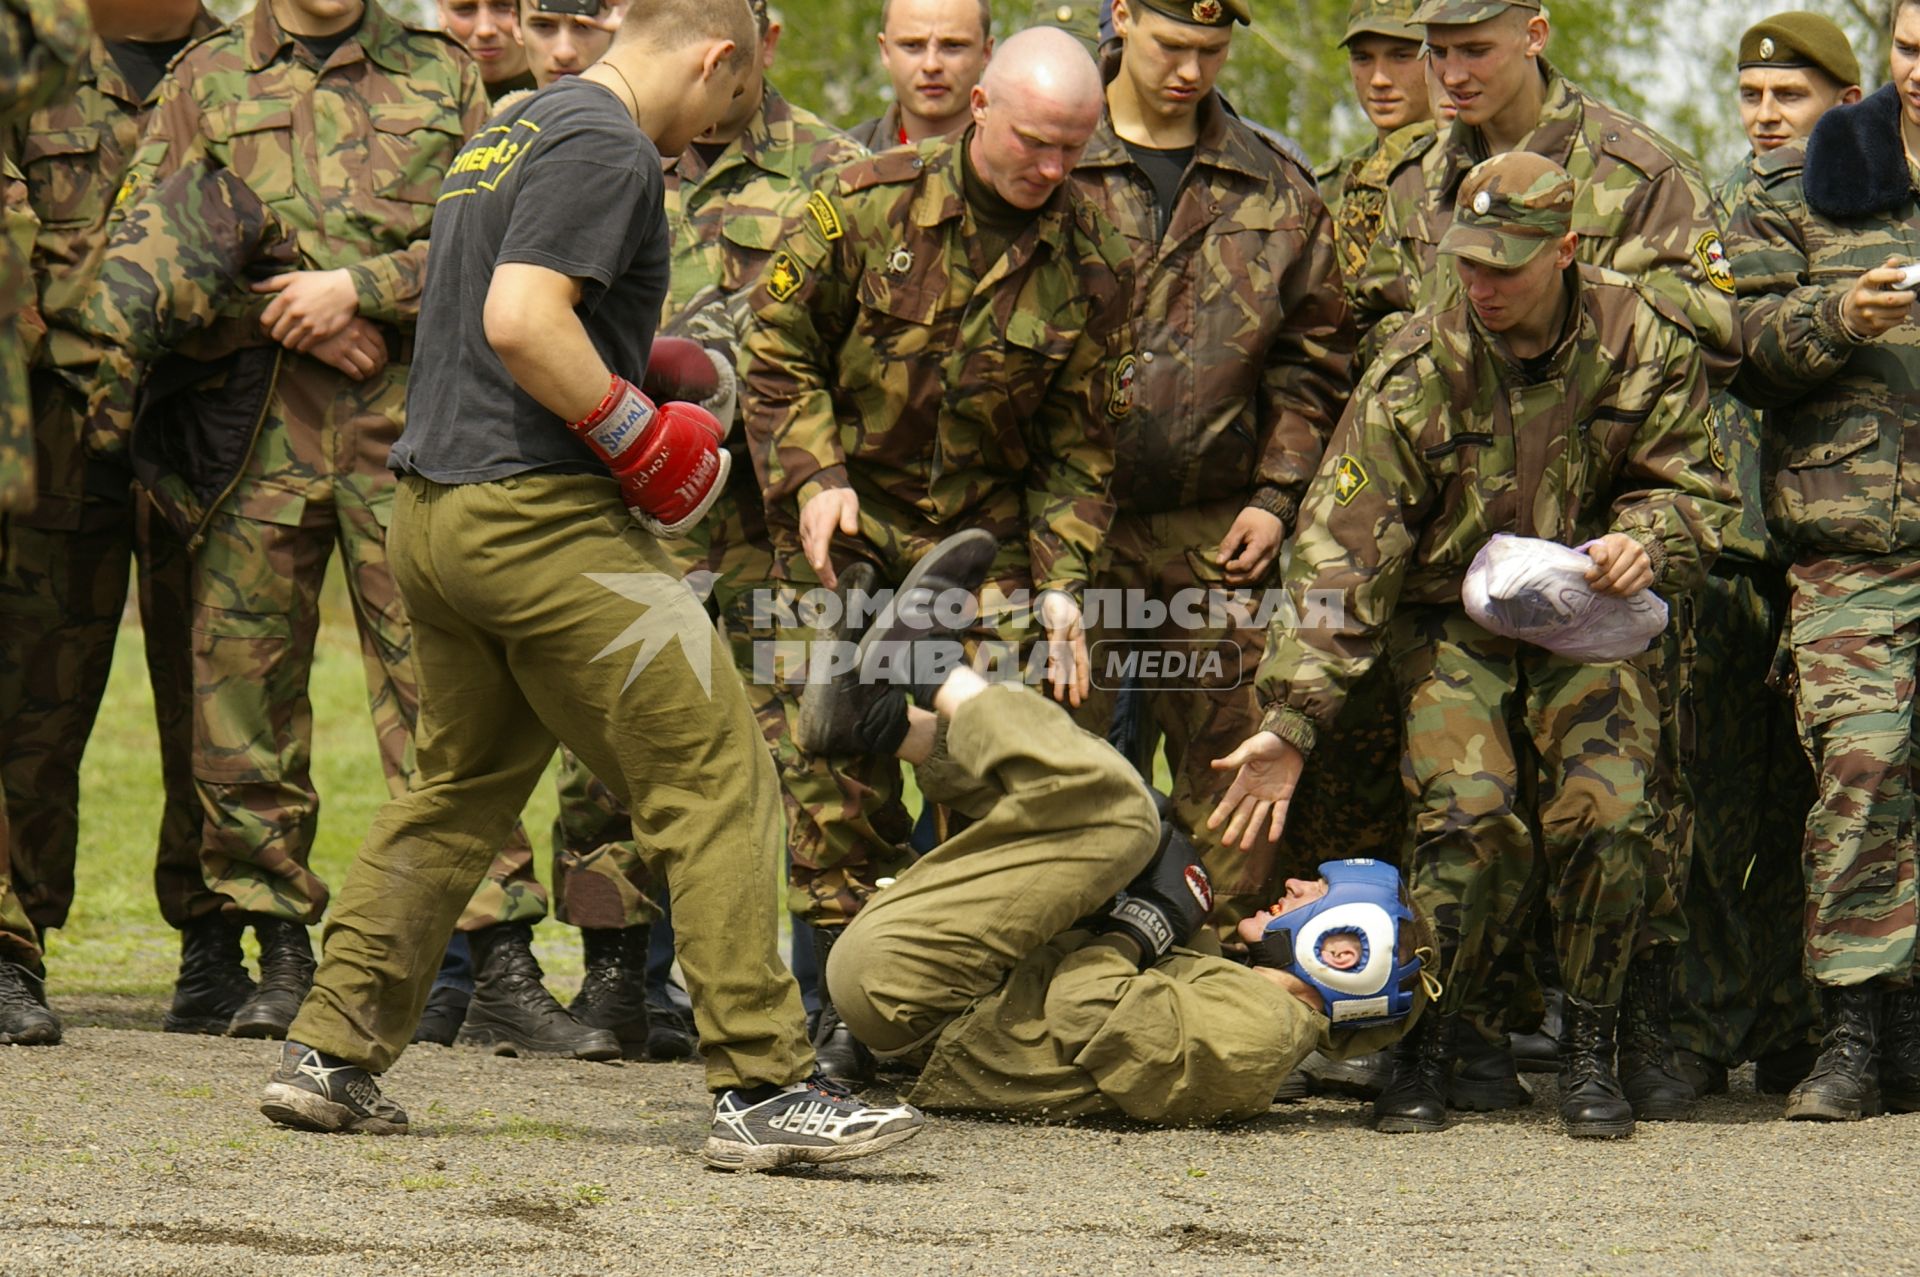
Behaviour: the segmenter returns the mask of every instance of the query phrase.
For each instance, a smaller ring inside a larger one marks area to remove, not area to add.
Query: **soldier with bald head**
[[[1111,519],[1115,429],[1130,410],[1132,257],[1122,237],[1067,179],[1101,119],[1101,77],[1080,43],[1060,30],[1038,28],[1008,39],[971,95],[971,125],[962,133],[850,165],[812,193],[754,287],[742,357],[745,421],[783,580],[834,586],[853,563],[891,587],[942,538],[966,528],[990,529],[1000,543],[970,636],[976,660],[1017,676],[1038,617],[1049,641],[1049,677],[1054,695],[1078,705],[1088,690],[1080,602]],[[797,760],[783,760],[782,772],[830,767],[842,800],[794,809],[792,905],[832,937],[861,907],[878,880],[903,867],[908,826],[892,758],[848,759],[848,742],[809,732],[804,714],[796,721]],[[821,1036],[842,1031],[828,1010]]]

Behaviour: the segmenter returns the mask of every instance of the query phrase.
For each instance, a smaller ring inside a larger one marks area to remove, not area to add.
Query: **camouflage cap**
[[[1345,33],[1340,42],[1342,48],[1362,34],[1373,34],[1418,42],[1424,39],[1424,30],[1413,23],[1413,15],[1421,0],[1352,0]]]
[[[1570,232],[1576,185],[1566,171],[1553,161],[1530,152],[1508,152],[1478,164],[1461,183],[1452,225],[1443,236],[1438,252],[1510,269],[1530,261],[1542,248]]]
[[[1468,25],[1490,20],[1513,8],[1540,11],[1543,7],[1541,0],[1423,0],[1411,19],[1416,25]]]
[[[1790,11],[1772,15],[1748,29],[1739,41],[1738,67],[1772,67],[1782,69],[1816,68],[1824,72],[1843,87],[1861,84],[1861,66],[1846,34],[1824,15],[1803,11]]]
[[[1132,0],[1138,8],[1152,11],[1185,24],[1209,27],[1227,27],[1237,23],[1251,25],[1251,13],[1249,0]]]

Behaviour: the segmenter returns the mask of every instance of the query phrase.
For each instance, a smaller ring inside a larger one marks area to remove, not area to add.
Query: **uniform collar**
[[[80,70],[79,79],[82,83],[90,82],[102,93],[137,110],[154,102],[166,80],[162,79],[145,101],[139,99],[103,41],[96,37],[92,43],[87,61]],[[222,23],[206,10],[204,4],[199,10],[187,35],[187,47],[222,27]]]
[[[411,60],[404,45],[407,29],[373,0],[365,0],[365,12],[357,32],[335,55],[344,65],[363,57],[390,73],[403,74],[411,69]],[[295,38],[283,30],[273,15],[268,0],[261,0],[256,6],[248,44],[248,68],[257,72],[270,64],[295,42]]]
[[[1573,360],[1570,352],[1595,330],[1587,304],[1591,291],[1585,284],[1578,264],[1568,269],[1563,278],[1571,292],[1569,311],[1560,338],[1548,353],[1544,376],[1549,379],[1558,378],[1565,374]],[[1471,305],[1463,298],[1459,304],[1473,332],[1475,341],[1497,365],[1517,379],[1522,371],[1522,361],[1513,355],[1504,339],[1486,329]]]
[[[958,135],[920,144],[918,149],[924,172],[910,210],[910,218],[917,227],[934,228],[965,215],[966,205],[960,148],[970,139],[973,131],[971,126]],[[1062,183],[1035,219],[1038,241],[1058,248],[1064,239],[1066,225],[1073,216],[1072,182]]]
[[[1198,103],[1198,131],[1193,162],[1229,171],[1259,180],[1265,171],[1250,136],[1251,128],[1230,128],[1234,118],[1216,88]],[[1133,163],[1125,143],[1112,127],[1110,110],[1103,110],[1102,118],[1076,169],[1114,167]],[[1103,83],[1110,85],[1120,72],[1122,46],[1117,43],[1103,53],[1101,64]]]

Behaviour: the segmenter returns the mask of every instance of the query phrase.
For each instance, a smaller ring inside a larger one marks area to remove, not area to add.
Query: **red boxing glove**
[[[682,400],[703,403],[721,389],[716,362],[700,343],[681,337],[660,336],[653,339],[642,390],[657,401]]]
[[[658,407],[623,378],[615,374],[608,393],[594,413],[568,427],[600,457],[621,484],[622,496],[635,520],[657,537],[676,538],[695,526],[726,487],[732,458],[719,446],[725,431],[710,413],[691,403],[669,403]]]

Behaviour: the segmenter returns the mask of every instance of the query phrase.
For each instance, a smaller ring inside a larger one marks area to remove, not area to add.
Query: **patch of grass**
[[[608,1200],[609,1194],[607,1186],[595,1183],[581,1183],[572,1185],[569,1191],[570,1200],[578,1206],[587,1207],[599,1205]]]
[[[440,1190],[452,1186],[452,1180],[445,1175],[437,1172],[426,1173],[402,1176],[397,1182],[398,1187],[405,1192]]]
[[[199,1084],[180,1088],[171,1089],[167,1092],[172,1098],[181,1099],[211,1099],[215,1097],[214,1089],[210,1085],[204,1084]]]

